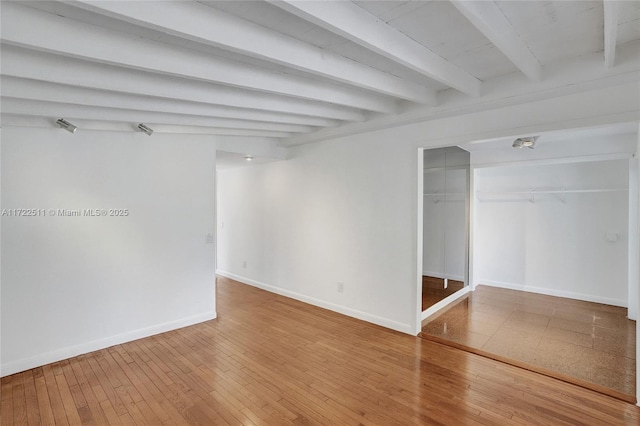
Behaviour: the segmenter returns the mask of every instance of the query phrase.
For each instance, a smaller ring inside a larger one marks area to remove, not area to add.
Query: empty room
[[[0,424],[404,425],[459,424],[638,424],[640,269],[640,1],[467,1],[463,0],[315,1],[102,1],[2,1],[0,68]]]

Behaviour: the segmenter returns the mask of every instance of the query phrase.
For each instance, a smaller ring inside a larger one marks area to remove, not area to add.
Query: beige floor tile
[[[510,315],[511,311],[507,313],[501,312],[491,312],[472,310],[474,311],[469,312],[469,319],[472,321],[480,321],[498,324],[499,325],[503,323]]]
[[[590,335],[585,334],[553,327],[547,327],[544,333],[544,337],[560,341],[590,348],[594,348],[594,338]]]
[[[516,305],[516,310],[545,316],[550,317],[554,314],[554,307],[542,304],[525,302]]]
[[[548,325],[548,326],[562,329],[589,335],[593,333],[594,326],[591,324],[587,324],[580,322],[573,321],[565,319],[552,317]]]
[[[595,315],[592,313],[571,311],[572,310],[563,310],[556,308],[552,316],[554,318],[563,319],[586,324],[593,324]]]
[[[474,312],[485,312],[497,315],[502,315],[506,318],[516,309],[512,306],[496,306],[488,305],[484,303],[479,304],[474,304],[473,307]]]
[[[468,326],[469,331],[483,334],[489,336],[493,335],[498,329],[502,323],[498,322],[486,321],[479,320],[474,317],[469,323]]]
[[[507,320],[508,322],[513,321],[519,321],[539,326],[547,326],[549,322],[550,318],[549,316],[528,312],[517,310],[511,314]]]
[[[576,363],[574,359],[569,354],[561,353],[552,353],[540,351],[533,356],[532,364],[554,371],[584,380],[591,381],[591,368],[581,363]],[[541,343],[542,346],[545,343]]]
[[[610,388],[615,389],[627,394],[635,394],[635,375],[626,373],[626,372],[614,369],[607,368],[603,366],[598,366],[592,369],[591,378],[591,382]]]
[[[487,342],[481,349],[498,355],[512,358],[526,362],[530,362],[535,354],[541,338],[539,334],[528,333],[519,330],[500,328]]]
[[[424,332],[498,355],[545,368],[605,386],[631,395],[635,395],[635,322],[626,319],[626,309],[593,303],[511,290],[480,286],[457,306],[425,324]]]
[[[467,330],[453,329],[449,329],[447,333],[442,337],[449,340],[468,346],[476,348],[481,347],[489,340],[490,336],[475,332]]]
[[[620,329],[624,329],[628,327],[629,323],[632,323],[632,321],[623,316],[604,312],[596,315],[594,320],[594,324],[600,327],[609,328]]]
[[[608,337],[594,337],[593,342],[593,349],[599,351],[629,358],[635,358],[635,342],[630,342],[626,339],[619,339]]]

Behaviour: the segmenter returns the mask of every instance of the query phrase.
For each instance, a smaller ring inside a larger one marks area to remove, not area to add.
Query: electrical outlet
[[[247,262],[245,259],[242,263],[243,268],[247,268]]]
[[[214,235],[211,233],[207,233],[205,236],[205,243],[208,244],[213,244],[214,242]]]
[[[337,285],[337,290],[339,293],[343,293],[344,289],[344,283],[342,282],[338,282]]]

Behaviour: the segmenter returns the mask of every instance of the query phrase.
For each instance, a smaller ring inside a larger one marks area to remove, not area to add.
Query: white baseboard
[[[89,342],[74,346],[60,349],[31,357],[7,363],[0,366],[0,377],[6,376],[48,364],[106,348],[116,345],[132,341],[211,320],[216,318],[217,314],[213,311],[196,315],[186,318],[128,332],[114,336]]]
[[[427,318],[435,314],[440,310],[445,307],[454,302],[465,295],[471,291],[470,286],[465,286],[460,290],[448,296],[444,299],[438,302],[422,312],[421,318],[423,322]]]
[[[519,284],[480,279],[475,282],[474,289],[479,285],[485,285],[489,286],[516,290],[536,293],[585,301],[623,307],[627,308],[628,301],[623,299],[619,299],[580,293],[546,288]]]
[[[312,297],[299,293],[277,287],[221,270],[217,270],[215,274],[249,285],[277,294],[329,310],[351,317],[404,333],[408,334],[415,335],[413,327],[408,324],[398,322],[382,317],[374,315]]]

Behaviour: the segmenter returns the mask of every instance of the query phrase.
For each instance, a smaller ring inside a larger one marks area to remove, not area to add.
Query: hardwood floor
[[[509,424],[532,425],[580,424],[611,425],[640,423],[640,409],[633,405],[563,382],[432,342],[395,332],[228,280],[218,278],[218,319],[179,330],[121,345],[3,378],[1,384],[0,418],[2,425],[27,424],[192,424],[216,425],[235,424],[251,425],[320,424],[354,425]]]
[[[464,288],[464,282],[453,280],[449,280],[447,288],[444,288],[444,279],[427,276],[422,276],[422,297],[421,310],[424,311],[454,293]]]

